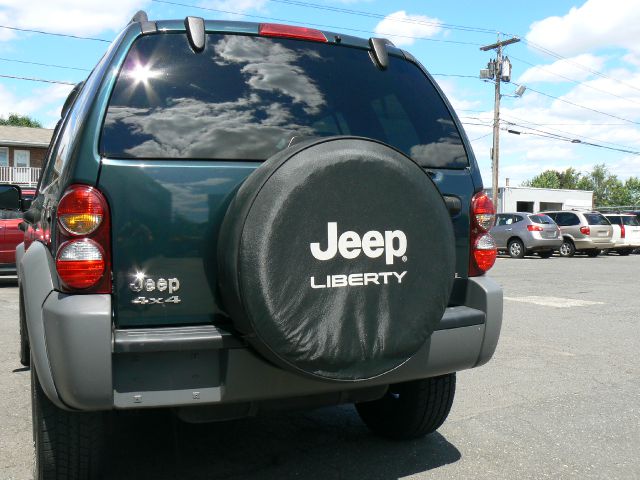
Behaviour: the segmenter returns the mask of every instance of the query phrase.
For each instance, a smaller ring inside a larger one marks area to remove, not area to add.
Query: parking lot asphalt
[[[448,420],[437,433],[417,441],[398,443],[372,437],[350,406],[265,416],[240,421],[202,425],[183,424],[164,411],[118,414],[113,421],[112,450],[107,479],[399,479],[514,479],[519,478],[640,479],[640,305],[638,286],[640,255],[621,257],[603,257],[499,259],[490,275],[504,286],[504,324],[498,349],[492,361],[480,368],[459,373],[456,399]],[[0,479],[31,479],[32,446],[29,395],[29,372],[18,363],[17,287],[14,280],[0,279]]]

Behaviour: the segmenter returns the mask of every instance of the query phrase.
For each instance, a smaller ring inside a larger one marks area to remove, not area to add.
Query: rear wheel
[[[508,250],[509,254],[512,258],[516,258],[520,259],[524,257],[526,252],[525,253],[525,248],[523,242],[518,239],[514,239],[509,242],[508,246]]]
[[[617,251],[618,254],[622,256],[629,256],[632,251],[632,249],[621,249]]]
[[[40,385],[35,368],[31,369],[31,377],[33,438],[35,449],[34,479],[39,480],[88,479],[100,479],[102,471],[101,457],[104,443],[104,435],[103,414],[91,412],[72,412],[60,409],[49,400]]]
[[[598,249],[594,249],[596,250],[591,250],[587,251],[587,255],[591,258],[595,258],[596,257],[600,254],[600,250]]]
[[[574,256],[575,252],[575,247],[573,243],[569,240],[565,239],[559,249],[559,253],[561,257],[570,257]]]
[[[382,436],[400,440],[405,440],[418,438],[435,431],[444,423],[450,411],[455,393],[456,377],[454,372],[443,376],[406,382],[390,386],[388,391],[383,398],[373,401],[356,404],[356,408],[361,418],[368,427],[375,433]]]
[[[544,251],[538,252],[538,254],[541,258],[545,259],[549,258],[553,255],[553,251],[551,250],[547,251]]]

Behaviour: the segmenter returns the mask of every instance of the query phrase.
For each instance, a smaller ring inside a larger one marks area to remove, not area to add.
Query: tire
[[[509,241],[508,248],[508,252],[511,258],[515,258],[520,259],[524,258],[526,251],[524,245],[521,240],[517,239]]]
[[[318,380],[354,382],[378,377],[402,365],[422,348],[440,322],[449,301],[455,275],[455,238],[450,215],[439,191],[424,169],[400,152],[375,140],[353,137],[328,137],[301,142],[280,152],[268,159],[245,180],[227,210],[218,241],[218,285],[223,304],[236,329],[266,359],[284,369]]]
[[[544,259],[548,259],[549,258],[553,255],[553,251],[551,250],[547,251],[544,251],[538,252],[538,256],[539,256]]]
[[[456,373],[451,373],[443,376],[406,382],[390,386],[388,391],[383,398],[369,402],[357,403],[356,408],[363,422],[375,433],[381,436],[398,440],[408,440],[422,437],[437,430],[445,421],[450,411],[455,394],[456,380]]]
[[[72,412],[60,409],[49,400],[40,385],[35,368],[31,368],[31,377],[33,438],[35,450],[34,479],[39,480],[90,480],[102,478],[102,458],[104,447],[104,421],[102,413],[86,412]]]
[[[627,256],[631,254],[632,250],[633,249],[622,249],[617,251],[617,253],[621,256]]]
[[[561,257],[573,257],[575,254],[575,247],[572,241],[567,239],[565,239],[561,246],[559,248],[559,253]]]
[[[595,249],[593,250],[589,250],[586,252],[588,257],[593,258],[597,257],[600,253],[600,251],[599,249]]]
[[[26,319],[22,287],[19,290],[19,325],[20,345],[19,356],[20,362],[23,366],[28,367],[30,366],[30,350],[27,327],[26,326]]]

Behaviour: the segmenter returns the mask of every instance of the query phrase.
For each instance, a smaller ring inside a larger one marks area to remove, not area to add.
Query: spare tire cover
[[[247,178],[230,204],[223,223],[218,245],[219,287],[225,307],[236,327],[259,352],[277,365],[314,378],[341,381],[365,380],[384,374],[403,364],[422,347],[441,319],[449,299],[454,278],[455,256],[452,222],[439,192],[427,173],[411,159],[385,144],[369,139],[353,137],[330,137],[301,143],[275,154]]]

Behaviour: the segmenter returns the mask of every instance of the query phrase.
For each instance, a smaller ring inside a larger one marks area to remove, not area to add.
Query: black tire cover
[[[403,364],[425,343],[442,317],[450,296],[455,270],[455,243],[451,220],[440,193],[427,173],[412,160],[395,149],[374,140],[355,137],[329,137],[304,142],[280,152],[269,159],[247,178],[230,204],[223,223],[218,245],[219,287],[225,307],[238,331],[265,357],[280,366],[314,378],[341,381],[365,380],[384,374]],[[337,249],[328,245],[331,228],[336,231]],[[315,242],[317,255],[333,258],[317,259],[311,251]]]

